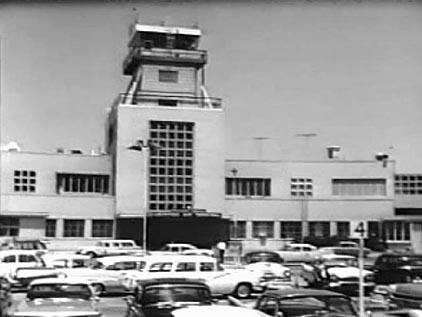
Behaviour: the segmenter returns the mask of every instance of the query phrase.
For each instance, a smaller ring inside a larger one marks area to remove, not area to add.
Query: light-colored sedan
[[[69,278],[84,278],[94,286],[98,292],[102,294],[111,293],[120,293],[127,292],[123,284],[125,275],[129,273],[140,269],[144,262],[142,256],[111,256],[107,257],[92,259],[88,267],[74,268],[68,268],[56,269]]]
[[[58,316],[63,317],[99,317],[103,315],[99,310],[97,305],[99,300],[90,284],[81,279],[57,278],[34,280],[29,286],[26,297],[17,307],[15,311],[11,314],[11,317],[54,317]]]

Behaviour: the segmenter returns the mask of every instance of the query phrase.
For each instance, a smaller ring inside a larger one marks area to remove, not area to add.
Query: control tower
[[[227,232],[228,220],[222,217],[224,202],[224,114],[221,99],[210,97],[205,88],[205,66],[207,62],[207,52],[198,49],[201,32],[198,28],[175,27],[135,24],[131,28],[128,46],[129,51],[123,63],[123,74],[131,77],[126,92],[120,95],[110,112],[107,125],[107,147],[114,159],[115,192],[116,196],[116,236],[123,238],[133,238],[140,241],[143,217],[148,214],[148,247],[156,247],[165,242],[173,241],[190,242],[206,246],[224,238]],[[209,237],[196,242],[195,237]],[[130,151],[134,144],[138,151]],[[160,238],[154,234],[160,231]]]

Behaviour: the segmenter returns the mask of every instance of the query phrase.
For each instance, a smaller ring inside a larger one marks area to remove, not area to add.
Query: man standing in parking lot
[[[226,248],[226,242],[222,241],[221,241],[219,242],[218,242],[216,247],[217,247],[219,259],[220,263],[224,263],[224,256]]]

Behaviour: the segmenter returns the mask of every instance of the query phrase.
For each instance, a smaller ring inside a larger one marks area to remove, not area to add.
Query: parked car
[[[307,282],[310,287],[315,288],[325,289],[350,295],[358,295],[359,289],[359,271],[357,259],[355,257],[347,255],[325,254],[310,264],[304,264],[302,267],[302,277]],[[364,285],[363,283],[365,294],[369,294],[375,286],[373,272],[368,270],[363,270]]]
[[[270,289],[265,291],[257,300],[253,308],[270,316],[279,316],[288,317],[333,315],[350,316],[359,316],[351,298],[343,294],[325,290],[295,288],[293,289],[280,289],[274,290]],[[232,305],[248,307],[237,299],[230,297],[229,300]]]
[[[332,246],[330,247],[323,247],[318,249],[318,253],[321,254],[329,254],[346,255],[350,255],[355,257],[359,257],[360,248],[359,247],[347,246]],[[363,248],[363,255],[365,258],[368,257],[371,252],[371,250],[367,248]]]
[[[85,267],[85,268],[89,267],[90,263],[92,263],[91,257],[87,255],[84,255],[72,253],[48,253],[41,256],[42,261],[43,261],[45,266],[51,268],[81,268]]]
[[[165,255],[150,255],[143,258],[144,263],[139,270],[130,272],[127,274],[123,283],[127,291],[134,291],[144,279],[164,277],[195,278],[204,279],[207,284],[210,288],[213,296],[233,294],[238,297],[248,297],[255,291],[262,291],[263,289],[260,283],[260,274],[246,269],[226,270],[218,263],[217,259],[208,256],[186,255],[175,255],[171,256]]]
[[[142,281],[139,285],[139,287],[134,295],[127,298],[127,308],[126,317],[157,317],[155,316],[165,317],[170,316],[173,310],[194,305],[211,305],[213,302],[209,287],[203,282],[195,279],[173,278],[159,278],[157,279],[147,279]]]
[[[143,252],[142,248],[136,244],[136,242],[132,240],[128,240],[120,239],[115,240],[101,240],[97,242],[94,246],[87,246],[81,247],[77,249],[76,253],[84,255],[88,255],[92,257],[96,257],[118,255],[140,254],[144,253]]]
[[[126,292],[123,282],[126,274],[136,271],[142,268],[145,262],[142,256],[135,256],[123,255],[121,256],[112,256],[93,259],[90,262],[88,267],[70,268],[61,268],[56,270],[68,277],[79,278],[83,278],[92,284],[100,294],[115,293],[121,293]]]
[[[0,276],[0,317],[4,317],[9,316],[10,312],[10,309],[12,305],[11,285],[7,277],[3,276]]]
[[[270,316],[259,311],[247,308],[242,307],[230,306],[226,306],[222,305],[220,306],[214,305],[212,306],[195,306],[174,310],[171,315],[173,317],[199,317],[197,316],[206,317],[226,316],[235,317],[268,317]]]
[[[292,285],[291,270],[282,264],[284,262],[278,253],[273,251],[267,250],[248,251],[243,257],[243,268],[254,272],[259,275],[261,288],[264,288],[268,286],[283,285],[287,284]]]
[[[378,284],[388,284],[403,283],[422,280],[422,254],[408,253],[382,253],[375,261],[373,267],[375,283]]]
[[[10,277],[13,289],[26,289],[29,284],[34,280],[41,278],[64,277],[68,275],[58,269],[71,268],[80,268],[84,267],[87,268],[91,260],[89,256],[71,253],[60,252],[58,253],[46,253],[41,255],[40,259],[43,265],[39,266],[21,267],[16,269],[14,273]]]
[[[276,251],[285,262],[291,262],[304,263],[313,261],[319,254],[316,247],[310,244],[304,243],[290,243],[282,250]]]
[[[167,243],[158,251],[150,251],[150,254],[155,255],[163,255],[168,254],[172,255],[176,254],[191,255],[203,255],[214,256],[214,251],[210,249],[204,249],[198,248],[195,246],[191,244],[185,243]]]
[[[57,278],[34,280],[29,286],[26,296],[26,300],[22,300],[10,317],[37,317],[41,316],[46,317],[64,316],[69,317],[99,317],[103,315],[98,308],[98,298],[95,294],[93,289],[89,283],[80,279]]]
[[[32,267],[42,267],[43,263],[36,253],[36,250],[2,250],[0,253],[0,275],[7,275],[13,278],[18,268]]]
[[[0,250],[36,250],[38,254],[43,254],[47,252],[47,242],[39,239],[20,237],[0,237]]]
[[[378,285],[371,294],[370,299],[370,303],[373,305],[377,305],[384,308],[384,310],[401,309],[422,309],[422,283],[397,283],[399,284],[382,285]]]
[[[15,273],[9,277],[9,280],[14,291],[15,290],[25,290],[31,282],[37,279],[44,278],[62,277],[66,277],[66,275],[58,271],[54,268],[42,267],[25,267],[16,269]]]

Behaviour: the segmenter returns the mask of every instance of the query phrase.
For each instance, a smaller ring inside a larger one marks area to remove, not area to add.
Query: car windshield
[[[88,285],[84,284],[69,284],[61,283],[59,284],[43,284],[35,285],[29,288],[27,295],[27,297],[31,300],[39,298],[73,298],[86,300],[91,299],[92,293]]]
[[[350,301],[348,299],[340,297],[322,296],[302,296],[304,297],[280,299],[280,308],[283,313],[283,316],[290,317],[301,316],[305,314],[313,314],[317,312],[335,313],[352,316],[357,316],[357,313]]]
[[[280,263],[282,262],[278,254],[274,253],[265,253],[261,252],[263,253],[254,253],[245,255],[244,260],[246,264],[249,264],[259,262],[267,262]]]
[[[204,287],[181,286],[167,287],[154,286],[154,287],[147,288],[142,296],[141,304],[146,305],[153,305],[162,302],[190,302],[211,303],[212,301],[211,295],[208,289]]]
[[[358,266],[357,260],[355,259],[329,259],[323,262],[326,266],[333,267],[348,267],[352,266],[354,267]]]

